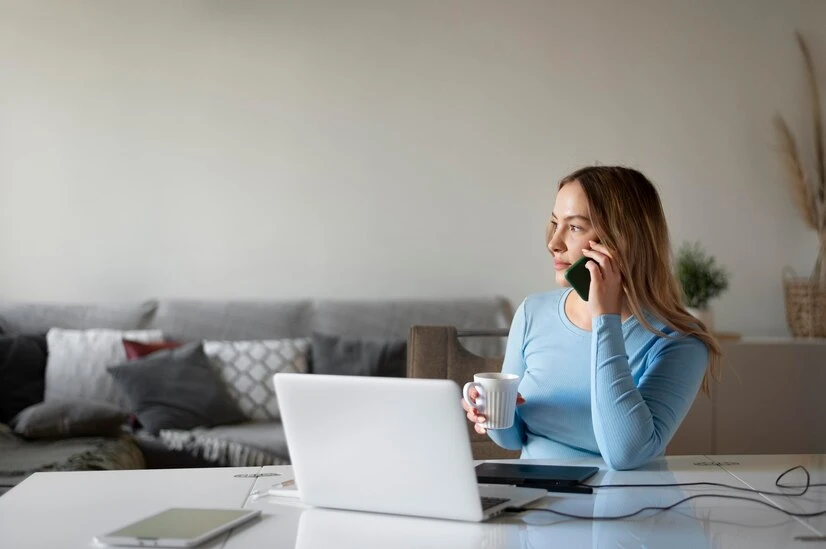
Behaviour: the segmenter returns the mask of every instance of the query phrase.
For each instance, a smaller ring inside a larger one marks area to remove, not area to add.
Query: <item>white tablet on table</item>
[[[109,545],[119,545],[153,547],[193,547],[248,521],[260,515],[261,510],[221,509],[171,508],[95,538],[98,543]]]

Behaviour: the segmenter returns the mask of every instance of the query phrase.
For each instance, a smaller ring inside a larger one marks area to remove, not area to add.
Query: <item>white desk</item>
[[[786,491],[776,487],[775,482],[780,473],[794,465],[802,465],[810,472],[810,484],[826,484],[826,455],[778,455],[716,456],[716,458],[728,472],[752,488],[780,492]],[[805,496],[799,497],[765,496],[767,500],[786,509],[802,512],[814,512],[826,509],[826,486],[811,487]],[[822,535],[826,535],[826,514],[818,517],[800,519]],[[801,471],[793,471],[781,480],[782,484],[801,485],[805,483],[805,474]]]
[[[539,511],[499,518],[489,523],[476,524],[314,509],[301,513],[302,505],[288,498],[265,498],[248,501],[247,507],[259,508],[283,518],[277,536],[263,529],[249,529],[232,537],[225,547],[229,549],[267,545],[268,549],[295,549],[395,547],[510,548],[549,547],[664,547],[670,549],[714,547],[752,548],[757,547],[785,547],[800,543],[794,537],[818,535],[818,531],[805,523],[757,504],[726,499],[702,498],[690,501],[671,511],[647,514],[623,521],[599,522],[572,520]],[[553,494],[531,505],[581,515],[620,515],[648,506],[666,506],[692,494],[735,494],[760,499],[760,496],[727,489],[701,486],[680,488],[621,488],[597,489],[593,495]],[[536,463],[601,466],[601,472],[587,482],[592,484],[677,483],[707,481],[746,486],[710,456],[681,456],[666,458],[639,470],[624,472],[607,471],[600,460],[559,461],[543,460]],[[782,456],[775,456],[761,472],[772,483],[781,471],[810,457],[806,464],[811,471],[819,465],[820,476],[826,475],[822,456],[791,456],[793,462],[786,466]],[[274,483],[273,478],[260,478],[254,488],[261,491]],[[289,467],[265,467],[262,471],[288,473]]]
[[[246,475],[258,473],[260,468],[227,468],[37,473],[29,477],[0,498],[0,548],[7,549],[83,548],[96,546],[91,539],[96,535],[111,531],[130,522],[169,507],[220,507],[237,508],[244,505],[255,479]]]
[[[419,547],[484,548],[571,547],[666,547],[670,549],[709,547],[812,547],[794,538],[822,534],[826,518],[798,520],[754,503],[716,498],[695,499],[672,510],[620,521],[598,522],[564,519],[539,510],[479,524],[306,508],[291,498],[250,498],[252,490],[267,488],[276,481],[272,473],[289,473],[289,467],[267,467],[263,468],[73,473],[43,473],[34,475],[0,498],[0,547],[93,547],[92,536],[172,505],[261,508],[266,515],[262,520],[206,546],[230,549],[254,547],[302,549],[324,548]],[[682,456],[665,458],[637,471],[608,472],[598,460],[586,460],[549,463],[602,465],[603,470],[589,481],[593,484],[666,483],[709,481],[770,488],[781,471],[798,463],[808,466],[814,483],[826,479],[826,456]],[[667,505],[689,495],[701,493],[736,494],[762,499],[756,495],[713,487],[596,489],[594,495],[552,494],[532,505],[571,513],[609,515],[626,513],[646,505]],[[791,508],[826,509],[826,489],[820,488],[819,495],[803,500],[775,499]],[[268,475],[256,478],[234,476],[257,472]]]

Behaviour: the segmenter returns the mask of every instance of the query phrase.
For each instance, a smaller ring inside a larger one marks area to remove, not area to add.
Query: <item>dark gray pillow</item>
[[[389,377],[406,377],[406,340],[384,340],[313,333],[311,339],[311,372],[318,374],[372,376]]]
[[[18,435],[33,439],[46,438],[64,438],[88,436],[118,436],[121,432],[121,428],[130,415],[125,411],[107,402],[86,400],[54,400],[29,406],[18,414],[11,420],[10,425]]]
[[[0,335],[0,423],[7,423],[19,413],[27,408],[44,400],[45,372],[47,361],[47,345],[45,336],[35,335]]]
[[[143,358],[107,368],[122,391],[126,394],[139,421],[149,433],[156,434],[162,429],[189,429],[200,426],[207,427],[240,422],[247,419],[230,396],[226,387],[203,350],[203,345],[199,342],[185,345],[174,349],[158,351]]]

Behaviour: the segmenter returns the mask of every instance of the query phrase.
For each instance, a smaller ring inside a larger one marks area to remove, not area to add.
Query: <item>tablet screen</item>
[[[222,526],[254,512],[249,510],[200,509],[172,508],[129,525],[110,533],[105,537],[120,538],[190,539],[197,538]]]

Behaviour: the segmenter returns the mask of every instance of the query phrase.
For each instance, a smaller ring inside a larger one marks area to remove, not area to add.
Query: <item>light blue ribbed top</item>
[[[701,385],[708,359],[707,347],[696,337],[665,338],[648,331],[633,316],[622,323],[620,315],[603,315],[592,319],[592,332],[576,327],[565,314],[564,303],[571,288],[528,296],[518,307],[511,325],[502,372],[520,375],[519,391],[527,401],[518,407],[513,427],[503,430],[488,430],[490,438],[502,447],[522,451],[521,458],[564,458],[601,456],[611,469],[629,469],[641,466],[652,458],[663,454],[666,446],[687,413]],[[671,336],[678,334],[650,316],[646,318],[656,328]]]

